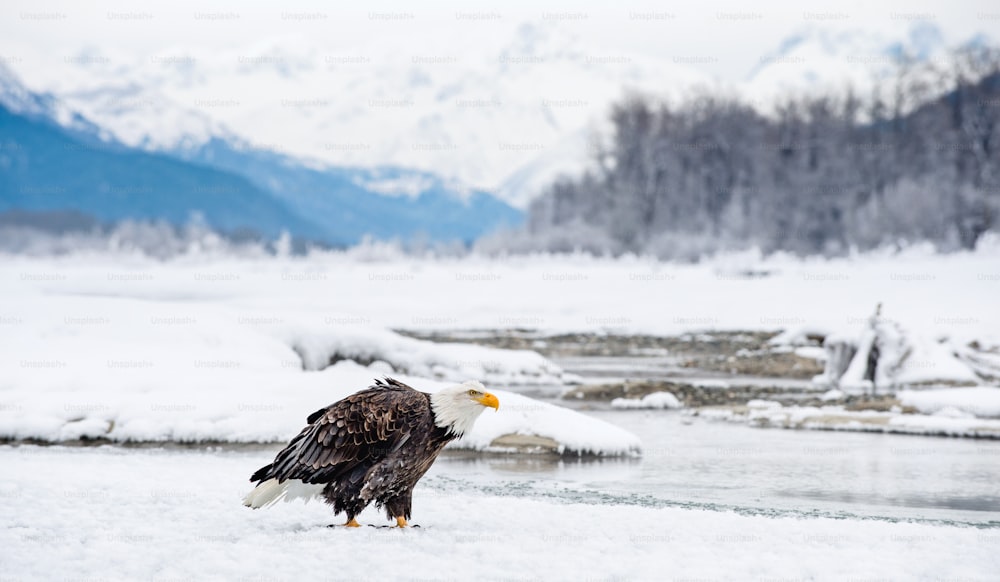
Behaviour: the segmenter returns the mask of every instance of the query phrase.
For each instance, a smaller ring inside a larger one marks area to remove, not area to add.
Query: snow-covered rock
[[[829,328],[815,325],[798,325],[787,328],[780,333],[769,340],[769,344],[777,346],[789,346],[802,347],[815,346],[817,342],[830,335],[831,332]]]
[[[504,444],[517,445],[518,441],[510,436],[535,437],[541,440],[527,439],[527,443],[540,445],[541,452],[553,452],[561,454],[582,454],[608,456],[635,456],[641,452],[641,444],[638,437],[625,430],[613,425],[571,410],[505,391],[495,391],[501,402],[500,408],[495,414],[488,410],[480,417],[471,433],[448,445],[453,448],[481,450],[507,450],[513,448],[524,448]]]
[[[669,392],[662,391],[648,394],[639,399],[629,398],[617,398],[611,401],[611,407],[621,409],[674,409],[681,408],[682,405],[675,395]]]
[[[839,400],[845,397],[846,395],[843,391],[836,389],[831,389],[826,392],[820,396],[820,400],[825,402],[830,401],[834,401]]]

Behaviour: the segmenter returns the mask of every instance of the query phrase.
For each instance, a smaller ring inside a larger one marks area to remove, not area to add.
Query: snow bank
[[[904,414],[900,411],[881,412],[877,411],[848,411],[842,406],[786,406],[774,401],[754,400],[745,407],[723,407],[692,410],[689,414],[712,420],[745,423],[755,427],[847,431],[1000,439],[1000,420],[977,418],[969,413],[951,408],[941,408],[933,414]]]
[[[663,391],[651,393],[644,396],[640,399],[626,398],[617,398],[611,401],[612,408],[625,409],[675,409],[683,407],[681,403],[673,393]]]
[[[917,391],[913,390],[900,391],[896,396],[904,406],[910,406],[925,414],[935,414],[948,409],[954,409],[977,417],[1000,418],[1000,388],[990,387],[976,387],[972,388],[953,388]]]
[[[373,378],[392,373],[419,389],[430,391],[468,378],[481,379],[502,400],[500,412],[486,411],[471,433],[453,446],[466,449],[504,451],[513,449],[511,436],[533,437],[544,449],[566,454],[637,455],[641,445],[634,435],[597,419],[504,390],[508,386],[532,382],[560,383],[561,370],[534,352],[500,350],[465,344],[437,344],[362,326],[317,325],[296,312],[235,309],[198,301],[76,296],[37,297],[30,295],[13,298],[4,306],[19,314],[19,324],[0,328],[5,337],[0,364],[0,437],[58,442],[81,439],[152,442],[285,442],[298,432],[308,414],[371,384]],[[345,357],[371,363],[367,367]]]
[[[438,343],[411,338],[383,329],[354,329],[349,332],[332,334],[329,329],[303,329],[299,326],[284,333],[288,342],[300,356],[306,370],[322,370],[332,361],[350,359],[365,363],[384,360],[394,371],[416,376],[458,382],[473,378],[492,384],[509,385],[542,384],[548,385],[561,384],[565,378],[561,368],[539,354],[529,350],[504,350],[463,343]]]
[[[469,433],[467,448],[486,449],[504,431],[536,434],[553,442],[559,452],[615,455],[636,453],[639,447],[636,437],[579,413],[536,402],[503,390],[506,386],[529,380],[558,382],[559,369],[533,352],[511,352],[460,344],[437,344],[406,338],[384,330],[329,328],[327,335],[335,339],[321,345],[321,331],[294,312],[246,311],[204,302],[107,297],[71,296],[37,297],[29,295],[10,298],[4,307],[18,313],[17,325],[0,326],[4,349],[0,354],[0,438],[56,441],[83,439],[154,442],[284,442],[296,434],[310,413],[371,384],[374,378],[392,373],[419,389],[431,390],[469,378],[480,379],[507,404],[493,419],[501,424],[486,423]],[[376,359],[367,366],[346,359],[317,371],[331,346],[346,350],[352,346]],[[398,373],[397,366],[427,373],[427,377]]]
[[[299,431],[310,413],[373,383],[374,370],[345,360],[320,372],[300,372],[296,374],[248,374],[221,379],[217,376],[152,386],[152,381],[140,390],[120,385],[82,388],[78,382],[73,389],[30,390],[8,390],[9,402],[0,413],[0,437],[19,440],[32,439],[55,442],[83,439],[106,439],[119,442],[286,442]],[[512,449],[493,443],[506,435],[531,435],[551,443],[551,450],[562,454],[637,455],[642,447],[637,436],[598,419],[503,390],[490,389],[501,401],[501,409],[485,411],[471,432],[451,445],[455,448],[504,452]],[[402,376],[398,377],[419,389],[434,392],[450,383]]]

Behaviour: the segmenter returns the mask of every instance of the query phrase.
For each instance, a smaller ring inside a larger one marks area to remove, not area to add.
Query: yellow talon
[[[397,527],[402,528],[408,527],[408,525],[404,517],[396,517],[397,525]]]
[[[355,518],[351,518],[348,522],[343,525],[346,527],[361,527],[359,523],[357,522]]]

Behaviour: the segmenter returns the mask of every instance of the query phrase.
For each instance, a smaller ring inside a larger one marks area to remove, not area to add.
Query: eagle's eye
[[[468,392],[468,393],[470,397],[477,397],[481,395],[481,393],[476,390],[472,389],[471,388]]]

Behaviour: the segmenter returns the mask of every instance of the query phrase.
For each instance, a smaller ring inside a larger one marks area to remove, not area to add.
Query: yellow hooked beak
[[[499,401],[496,396],[490,393],[486,392],[481,396],[474,399],[479,403],[484,406],[493,408],[498,411],[499,405]]]

